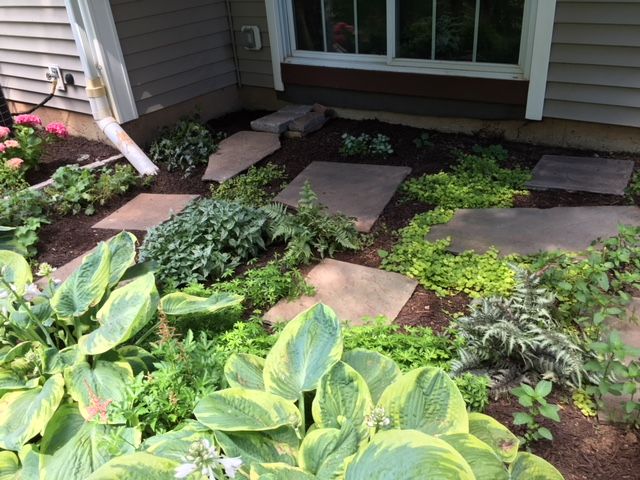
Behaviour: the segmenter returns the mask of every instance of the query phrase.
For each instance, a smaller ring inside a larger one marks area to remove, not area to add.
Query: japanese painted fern
[[[459,359],[452,362],[452,372],[457,375],[472,370],[485,370],[492,377],[494,393],[524,379],[542,376],[573,386],[580,386],[583,374],[583,352],[570,336],[563,332],[563,327],[552,318],[551,310],[555,302],[555,297],[540,285],[540,277],[536,274],[530,274],[525,270],[516,268],[517,285],[514,293],[510,298],[496,297],[475,300],[471,305],[471,314],[458,320],[458,332],[466,343],[459,351]]]

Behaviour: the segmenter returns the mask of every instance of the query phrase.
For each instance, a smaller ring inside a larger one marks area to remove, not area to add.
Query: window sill
[[[522,68],[518,65],[443,61],[435,61],[404,59],[393,59],[389,63],[386,56],[354,54],[335,54],[320,52],[296,51],[293,55],[286,58],[283,63],[294,65],[303,65],[315,67],[341,68],[373,71],[445,76],[449,77],[454,76],[474,78],[513,80],[525,80]]]

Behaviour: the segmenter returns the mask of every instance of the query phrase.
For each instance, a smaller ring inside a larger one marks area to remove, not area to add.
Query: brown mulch
[[[544,421],[543,425],[551,430],[554,437],[552,442],[541,440],[532,445],[531,452],[544,458],[558,468],[567,480],[640,480],[640,437],[638,431],[628,430],[622,427],[601,424],[594,418],[587,418],[569,401],[556,395],[552,401],[561,405],[560,416],[561,422]],[[521,427],[512,425],[513,412],[524,410],[514,397],[500,399],[490,404],[486,413],[510,428],[513,432],[521,436],[524,432]]]
[[[283,148],[264,161],[283,165],[290,180],[314,160],[357,163],[372,163],[408,166],[412,168],[411,178],[444,170],[455,162],[454,149],[469,151],[476,144],[488,145],[499,143],[510,152],[508,165],[532,168],[543,154],[591,155],[595,152],[514,143],[482,135],[449,134],[429,132],[433,147],[417,150],[412,141],[424,131],[414,128],[371,121],[353,121],[334,118],[321,130],[302,140],[282,138]],[[595,420],[585,418],[569,402],[565,402],[561,425],[550,425],[556,438],[552,443],[539,442],[532,450],[551,462],[565,474],[567,480],[640,479],[640,448],[637,435],[621,428],[597,424]],[[209,186],[201,181],[204,166],[191,177],[184,180],[179,173],[170,174],[163,169],[151,187],[136,189],[97,211],[91,218],[81,215],[57,219],[42,229],[38,260],[60,266],[92,248],[96,242],[111,237],[116,231],[92,230],[91,226],[114,211],[139,193],[193,193],[208,196]],[[373,267],[380,265],[379,250],[389,250],[396,239],[394,231],[406,225],[415,214],[430,210],[430,206],[415,202],[402,202],[397,194],[386,208],[370,235],[370,243],[363,251],[339,253],[337,259]],[[408,326],[429,326],[440,333],[448,328],[451,314],[465,311],[469,299],[464,295],[442,298],[419,286],[398,317],[398,323]],[[612,205],[628,203],[624,198],[604,195],[547,191],[516,198],[515,206],[546,208],[557,206]],[[363,133],[388,135],[391,139],[395,152],[389,159],[344,157],[339,154],[341,135],[346,132],[356,135]],[[60,165],[86,152],[107,157],[113,154],[109,147],[79,142],[74,150],[58,144],[47,152],[48,163]],[[231,134],[249,128],[249,122],[266,112],[244,112],[231,114],[209,122],[210,129]],[[519,410],[515,400],[503,399],[491,405],[488,413],[511,427],[512,412]],[[262,265],[278,251],[274,248],[268,251],[256,264]],[[632,155],[599,153],[602,156],[639,160]],[[145,232],[134,232],[141,242]]]
[[[29,171],[26,178],[28,182],[32,185],[42,182],[50,178],[57,168],[70,164],[74,164],[85,165],[97,161],[106,159],[119,154],[120,152],[111,146],[101,142],[80,137],[73,136],[63,140],[55,141],[47,145],[37,169]]]

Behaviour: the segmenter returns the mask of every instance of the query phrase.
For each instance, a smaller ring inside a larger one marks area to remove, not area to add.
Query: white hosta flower
[[[240,469],[243,463],[242,459],[239,457],[224,457],[220,458],[219,462],[224,469],[226,474],[229,478],[234,479],[238,470]]]
[[[27,286],[25,291],[24,298],[25,300],[30,302],[34,300],[36,297],[40,296],[41,292],[38,287],[35,283],[34,283]]]
[[[365,417],[366,423],[369,428],[376,428],[378,429],[385,428],[391,425],[391,419],[387,415],[385,409],[382,407],[375,407],[370,414]]]
[[[177,467],[175,473],[175,478],[182,479],[186,478],[199,469],[194,463],[185,463]]]

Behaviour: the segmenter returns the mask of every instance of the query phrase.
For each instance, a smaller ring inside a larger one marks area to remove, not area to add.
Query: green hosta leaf
[[[57,315],[63,318],[79,317],[86,313],[89,309],[100,302],[109,284],[110,255],[108,246],[101,242],[94,252],[85,257],[81,266],[73,272],[69,278],[57,289],[51,301],[51,305]]]
[[[187,454],[192,444],[206,438],[213,444],[213,432],[203,425],[194,421],[188,421],[180,430],[173,430],[166,433],[148,438],[143,444],[141,449],[146,452],[154,455],[179,462],[183,462],[183,457]]]
[[[304,470],[315,475],[319,480],[330,480],[338,477],[343,472],[346,459],[357,452],[359,445],[358,435],[352,425],[348,424],[341,430],[330,428],[321,428],[313,430],[306,435],[301,445],[298,460],[300,467]]]
[[[126,341],[138,332],[152,317],[157,309],[158,295],[153,274],[149,273],[120,288],[114,290],[97,314],[97,321],[100,326],[92,332],[80,338],[78,344],[79,349],[83,354],[94,355],[103,353]]]
[[[45,371],[48,375],[59,373],[63,373],[64,369],[68,368],[84,358],[83,357],[78,350],[77,345],[72,345],[72,346],[59,350],[54,348],[48,349],[45,353]]]
[[[442,480],[475,480],[475,476],[467,462],[454,448],[444,441],[435,437],[414,430],[391,430],[378,433],[367,447],[359,452],[347,467],[344,478],[348,480],[423,480],[427,478]]]
[[[274,430],[259,432],[215,432],[216,439],[227,456],[242,458],[244,463],[249,467],[253,464],[270,463],[283,463],[296,466],[296,457],[298,453],[299,441],[293,429],[289,427],[282,427]]]
[[[211,297],[205,298],[191,295],[181,292],[176,292],[164,296],[161,301],[160,307],[163,312],[168,315],[187,315],[203,313],[213,314],[223,309],[240,304],[244,298],[242,296],[226,293],[214,293]]]
[[[509,474],[502,461],[495,453],[491,447],[474,436],[470,434],[459,434],[447,435],[440,437],[445,441],[451,445],[454,449],[459,452],[470,466],[475,476],[476,480],[510,480]]]
[[[251,467],[250,476],[250,480],[313,480],[317,477],[307,473],[300,469],[283,463],[269,463],[265,464],[256,464]]]
[[[290,400],[297,400],[302,392],[316,389],[320,378],[342,357],[342,336],[339,322],[332,310],[322,304],[318,304],[299,315],[288,323],[280,335],[276,343],[267,356],[264,369],[264,382],[267,390]]]
[[[6,391],[22,390],[37,388],[39,384],[39,378],[29,379],[21,376],[10,370],[0,369],[0,398]]]
[[[113,427],[92,422],[86,422],[75,404],[68,404],[62,406],[51,419],[45,430],[41,444],[40,453],[40,476],[49,480],[85,480],[91,473],[114,457],[133,452],[139,440],[139,433],[130,428],[119,431],[117,435],[111,435],[114,431]]]
[[[445,372],[437,368],[424,367],[411,371],[392,384],[383,392],[378,405],[384,408],[391,421],[391,428],[408,429],[413,429],[430,434],[443,434],[468,433],[468,420],[466,406],[462,396],[455,384]]]
[[[258,431],[271,430],[288,425],[295,427],[301,423],[300,412],[293,403],[279,396],[266,392],[237,388],[231,388],[218,391],[202,399],[196,406],[194,413],[198,421],[213,430],[219,430],[227,432],[242,431]]]
[[[30,480],[39,479],[39,453],[32,444],[26,444],[20,451],[18,455],[21,464],[21,468],[11,480]]]
[[[148,453],[139,452],[114,458],[103,465],[85,480],[175,480],[175,471],[179,464],[178,462],[164,458],[155,456]]]
[[[92,408],[92,396],[96,396],[100,402],[112,402],[118,404],[126,404],[127,397],[126,390],[128,385],[133,382],[133,374],[128,362],[117,362],[97,361],[92,369],[88,362],[80,362],[65,371],[65,378],[69,393],[74,400],[78,402],[81,414],[87,421],[98,421],[105,422]],[[110,415],[108,423],[124,423],[125,419],[122,415]]]
[[[136,247],[137,240],[135,236],[128,232],[121,232],[109,241],[108,245],[110,253],[109,276],[109,289],[118,284],[126,271],[130,267],[135,263]]]
[[[363,439],[368,436],[368,428],[365,423],[365,416],[369,414],[373,408],[373,403],[366,383],[360,374],[344,362],[337,362],[322,378],[318,387],[312,406],[313,417],[318,427],[340,429],[345,419],[349,420],[358,432],[359,439]]]
[[[62,375],[58,374],[49,378],[43,386],[25,391],[11,392],[4,395],[0,400],[0,448],[18,452],[25,443],[43,430],[59,405],[64,393],[64,381]]]
[[[504,426],[490,416],[475,412],[469,414],[469,432],[491,447],[498,456],[506,463],[510,463],[515,459],[518,452],[519,444],[518,438]]]
[[[117,356],[128,363],[131,366],[134,376],[141,372],[146,372],[154,369],[154,364],[157,360],[152,354],[140,347],[133,345],[125,345],[118,348],[116,351]]]
[[[517,455],[515,460],[510,467],[511,480],[563,480],[562,474],[552,465],[543,459],[527,452],[522,452]]]
[[[25,258],[17,253],[7,250],[0,250],[0,270],[5,281],[13,285],[13,289],[19,294],[24,293],[25,287],[32,283],[33,279],[31,269]],[[4,287],[0,287],[0,291],[4,290]]]
[[[226,380],[231,387],[238,387],[256,390],[265,390],[263,378],[263,373],[265,361],[264,359],[255,355],[239,353],[241,354],[232,354],[227,361],[224,367],[224,372]]]
[[[19,460],[16,454],[12,452],[8,451],[0,451],[0,480],[13,480],[15,475],[20,469],[20,465]]]
[[[373,402],[377,402],[385,389],[399,378],[402,373],[396,363],[391,359],[377,352],[361,349],[355,349],[344,353],[343,357],[343,361],[348,364],[358,372],[364,379],[368,386]]]
[[[11,362],[17,358],[24,357],[24,355],[38,344],[34,342],[22,342],[11,348],[0,355],[0,365]]]

